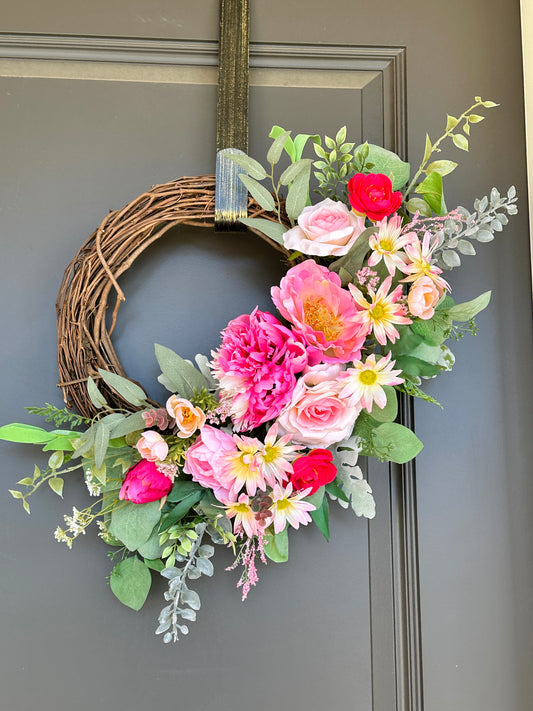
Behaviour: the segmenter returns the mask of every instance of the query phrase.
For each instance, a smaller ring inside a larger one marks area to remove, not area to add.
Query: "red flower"
[[[367,174],[357,173],[348,181],[348,195],[350,204],[356,213],[367,216],[371,221],[379,221],[397,211],[402,201],[402,192],[392,192],[392,183],[389,177],[383,174]]]
[[[130,468],[126,474],[124,481],[119,494],[119,499],[130,501],[133,503],[140,504],[155,501],[167,496],[173,485],[172,481],[170,478],[159,471],[154,463],[143,459],[137,464]]]
[[[291,477],[291,481],[295,490],[297,491],[311,487],[309,495],[313,494],[321,487],[335,479],[337,472],[331,451],[324,449],[314,449],[309,454],[297,458],[293,463],[293,473]]]

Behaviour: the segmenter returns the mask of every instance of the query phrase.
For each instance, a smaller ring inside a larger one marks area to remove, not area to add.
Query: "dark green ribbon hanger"
[[[239,219],[247,216],[247,190],[237,176],[241,170],[236,163],[226,158],[227,154],[236,153],[248,153],[248,106],[249,84],[249,0],[221,0],[218,86],[217,109],[217,150],[216,173],[215,226],[216,230],[227,230],[244,229]]]

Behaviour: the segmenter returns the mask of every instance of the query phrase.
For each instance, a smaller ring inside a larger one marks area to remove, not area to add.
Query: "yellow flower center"
[[[245,503],[240,503],[232,505],[232,508],[235,512],[240,513],[246,513],[248,512],[250,507]]]
[[[366,369],[360,372],[359,376],[359,380],[365,385],[374,385],[377,380],[377,375],[374,371]]]
[[[370,313],[371,317],[374,321],[380,321],[383,317],[385,313],[385,309],[382,304],[378,303],[376,303],[373,307]]]
[[[186,424],[188,424],[193,418],[194,417],[192,411],[187,407],[183,407],[182,410],[182,421]]]
[[[326,340],[331,341],[336,340],[341,332],[343,327],[342,320],[337,317],[323,302],[321,298],[307,298],[304,303],[304,319],[305,323],[315,330],[323,333]]]
[[[394,245],[392,240],[390,237],[386,237],[382,239],[381,238],[379,245],[380,250],[384,252],[390,252],[394,249]]]
[[[287,498],[279,500],[276,503],[276,507],[278,511],[284,510],[290,507],[291,503]]]
[[[280,454],[279,447],[272,446],[270,445],[266,445],[263,452],[262,457],[264,463],[269,464],[276,460]]]

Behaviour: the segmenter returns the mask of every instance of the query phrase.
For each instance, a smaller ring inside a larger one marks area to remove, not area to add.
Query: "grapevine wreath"
[[[271,290],[272,312],[257,309],[231,319],[210,356],[200,355],[188,362],[163,344],[154,347],[161,370],[159,380],[171,393],[165,403],[151,402],[140,385],[127,378],[110,340],[124,296],[118,280],[147,247],[176,225],[213,226],[216,179],[210,176],[183,178],[153,188],[119,211],[110,213],[79,251],[65,272],[57,301],[59,382],[67,408],[27,408],[55,423],[53,430],[17,423],[0,427],[0,439],[41,445],[48,458],[47,466],[20,480],[11,493],[29,511],[28,497],[45,483],[62,496],[65,475],[80,471],[95,502],[81,510],[74,508],[54,537],[68,546],[94,522],[101,538],[114,550],[110,587],[120,601],[138,611],[148,596],[153,574],[161,574],[169,583],[156,632],[167,642],[176,641],[196,618],[201,601],[191,582],[213,572],[214,544],[233,547],[243,600],[258,580],[257,561],[287,561],[289,531],[314,523],[329,541],[329,506],[332,501],[370,519],[376,514],[372,492],[356,462],[359,454],[402,464],[415,457],[423,446],[414,433],[396,421],[398,392],[435,402],[424,390],[424,381],[452,368],[454,357],[446,341],[476,331],[474,316],[489,304],[490,291],[462,304],[455,304],[443,272],[461,265],[461,255],[475,255],[474,241],[489,242],[517,211],[514,187],[503,196],[495,189],[474,203],[474,210],[445,208],[442,179],[458,165],[449,159],[433,159],[445,142],[468,151],[471,127],[484,119],[477,111],[497,105],[479,98],[458,117],[448,116],[444,134],[434,143],[427,135],[422,164],[411,179],[411,166],[380,146],[347,142],[345,127],[334,137],[297,135],[274,126],[265,167],[245,154],[232,156],[250,196],[244,224],[281,253],[288,272]],[[315,158],[302,157],[311,148]]]

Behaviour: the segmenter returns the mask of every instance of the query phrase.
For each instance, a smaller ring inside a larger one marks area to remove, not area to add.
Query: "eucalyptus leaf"
[[[409,179],[410,173],[410,164],[401,160],[398,155],[388,150],[373,144],[368,144],[369,149],[367,161],[373,164],[373,172],[387,175],[392,180],[392,188],[395,192],[405,185]]]
[[[189,398],[193,397],[195,391],[199,391],[208,387],[208,383],[204,376],[189,362],[182,358],[172,350],[162,345],[156,344],[155,349],[156,356],[165,380],[165,385],[171,392],[175,392],[185,398]]]
[[[99,409],[107,406],[107,402],[105,398],[98,388],[95,382],[90,375],[87,381],[87,392],[92,403],[97,409]]]
[[[119,375],[99,368],[98,371],[104,381],[129,403],[135,406],[139,406],[146,405],[146,394],[141,387],[134,383],[130,380]]]
[[[279,181],[282,185],[288,185],[296,179],[302,172],[306,170],[310,171],[310,168],[313,161],[310,159],[300,159],[287,167],[280,176]]]
[[[309,190],[310,170],[310,162],[298,173],[289,188],[285,205],[287,214],[292,219],[297,219],[306,205]]]
[[[248,175],[257,180],[262,180],[268,176],[265,170],[258,161],[246,155],[238,154],[228,154],[224,157],[236,163],[245,170]]]
[[[291,132],[289,131],[285,131],[276,137],[267,153],[267,162],[272,165],[276,164],[280,159],[283,150],[287,141],[290,136]]]
[[[373,419],[379,422],[391,422],[395,420],[398,412],[398,404],[396,390],[391,386],[384,385],[383,388],[387,397],[387,401],[384,408],[380,408],[375,402],[370,414]]]
[[[290,158],[292,162],[296,161],[300,156],[297,156],[295,144],[294,144],[292,138],[291,140],[290,135],[286,140],[284,147],[284,149]],[[269,133],[269,137],[274,139],[281,135],[285,133],[290,133],[278,125],[274,125]]]
[[[431,377],[438,374],[440,372],[440,368],[433,364],[412,356],[404,355],[396,357],[396,367],[400,368],[404,373],[413,376],[418,376]]]
[[[136,412],[127,416],[115,425],[111,427],[111,438],[119,438],[145,428],[145,421],[142,415],[142,412]]]
[[[96,469],[98,469],[102,466],[107,450],[110,438],[110,431],[106,424],[101,421],[97,421],[93,426],[94,434],[94,456]]]
[[[110,533],[122,542],[128,549],[132,551],[137,549],[149,539],[155,526],[159,522],[161,515],[159,508],[160,501],[156,501],[139,505],[131,502],[124,502],[113,511],[109,528]]]
[[[390,461],[401,464],[411,460],[424,448],[422,443],[411,430],[397,423],[384,423],[375,429],[374,434],[374,444],[377,448],[387,450]]]
[[[163,546],[160,545],[158,528],[157,524],[152,531],[149,538],[137,549],[139,554],[144,558],[150,560],[160,559],[163,551]]]
[[[264,218],[240,218],[239,221],[248,227],[261,232],[274,241],[279,244],[283,245],[283,236],[287,231],[288,228],[276,221],[272,221]]]
[[[491,296],[491,291],[487,291],[482,294],[471,301],[456,305],[449,309],[448,314],[454,321],[461,322],[466,322],[473,318],[480,312],[488,306]]]
[[[284,530],[276,534],[269,530],[266,531],[264,541],[264,551],[267,557],[274,562],[279,563],[288,561],[289,551],[288,532],[286,527]]]
[[[127,558],[115,565],[111,573],[110,580],[110,586],[112,591],[119,600],[125,605],[135,610],[141,609],[148,595],[151,585],[151,574],[147,567],[136,556]]]

